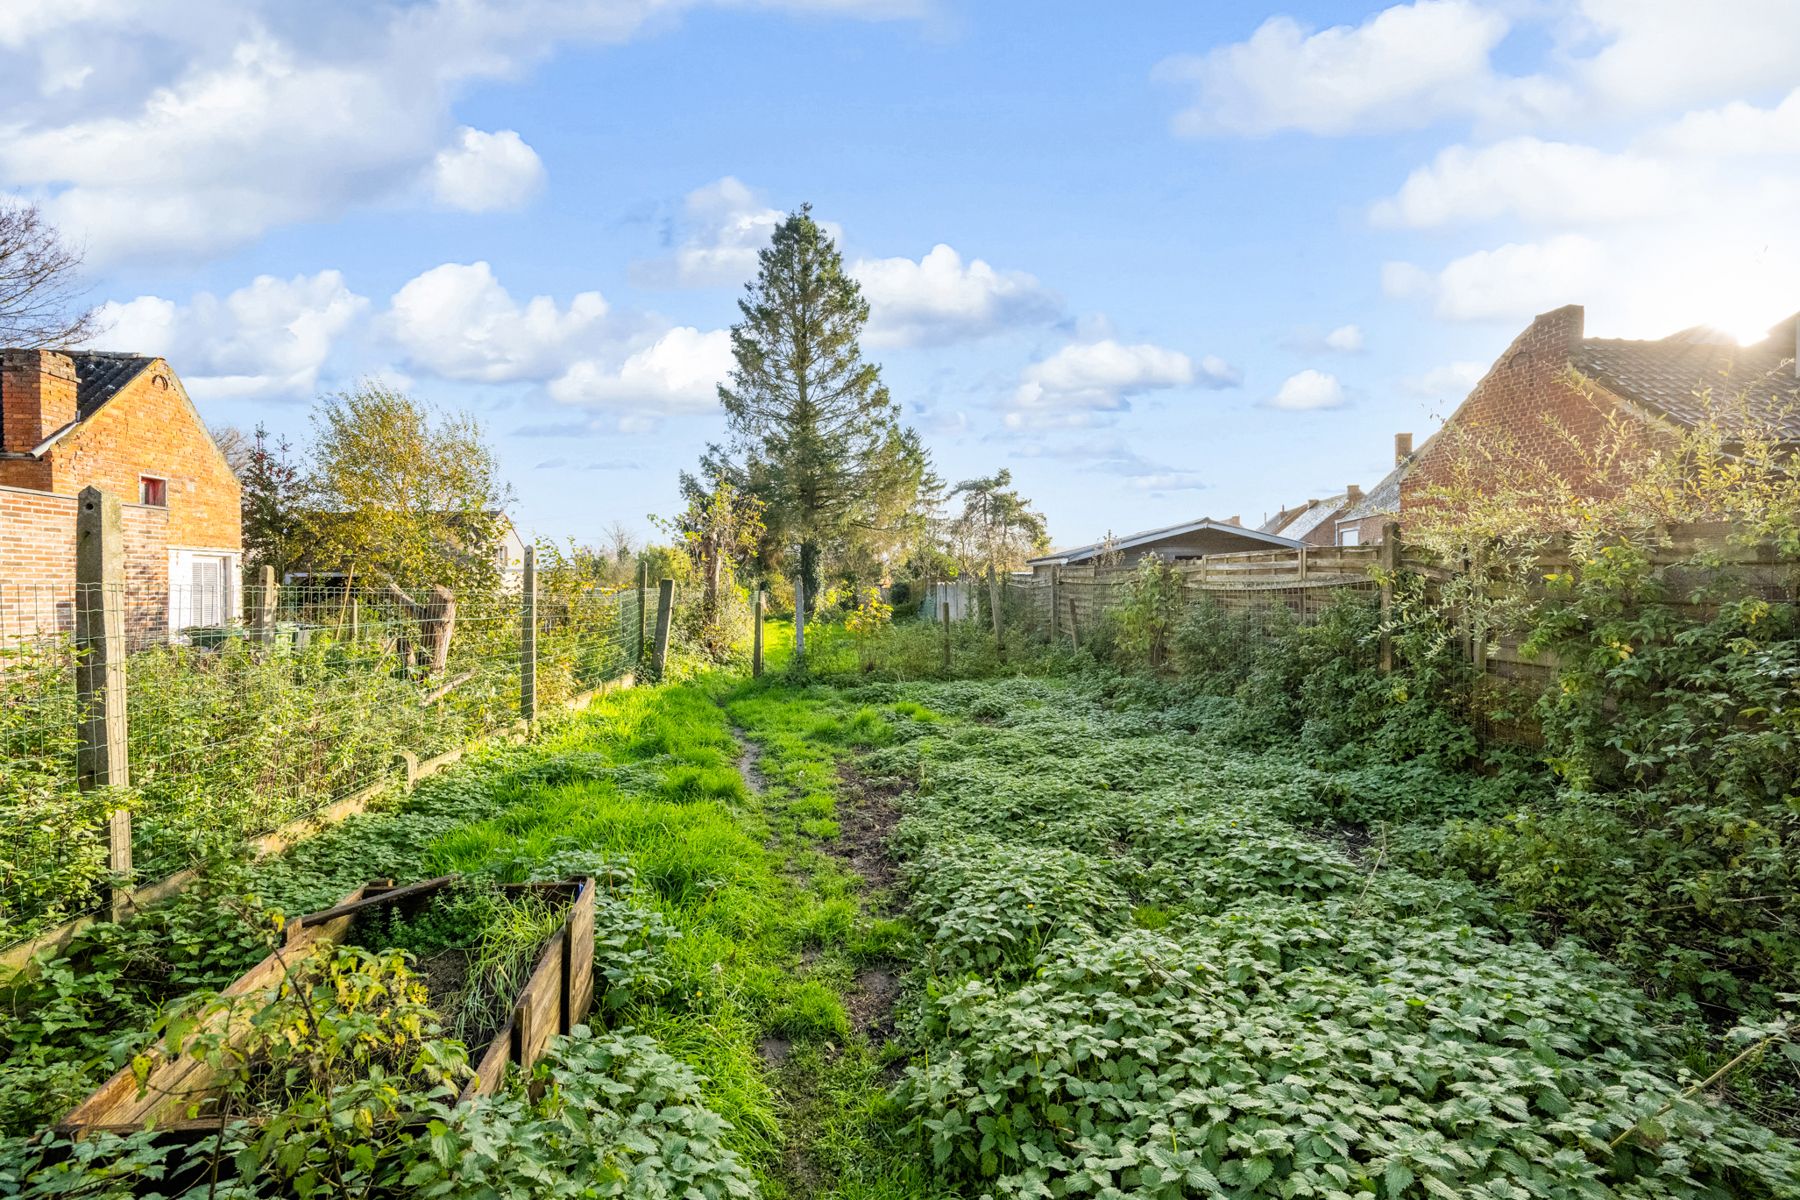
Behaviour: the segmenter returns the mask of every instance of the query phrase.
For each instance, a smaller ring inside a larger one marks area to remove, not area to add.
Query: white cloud
[[[548,385],[552,397],[565,404],[648,410],[643,415],[711,411],[717,404],[717,386],[726,379],[734,363],[728,330],[701,331],[693,327],[678,327],[667,331],[650,344],[627,355],[615,368],[593,359],[578,360]]]
[[[1292,375],[1284,381],[1277,393],[1266,402],[1269,407],[1294,411],[1305,411],[1338,407],[1344,403],[1343,389],[1335,376],[1312,369],[1306,369]]]
[[[769,243],[773,230],[787,214],[765,203],[753,189],[735,177],[726,176],[691,191],[683,200],[682,213],[677,225],[680,240],[670,257],[634,263],[631,270],[635,281],[646,286],[691,287],[740,286],[754,276],[758,268],[758,252]]]
[[[1011,427],[1064,425],[1077,426],[1091,423],[1095,414],[1127,408],[1130,395],[1192,384],[1197,379],[1193,364],[1186,354],[1148,343],[1130,344],[1107,340],[1066,345],[1046,359],[1026,366],[1005,420]]]
[[[356,206],[415,202],[435,189],[445,202],[483,208],[516,201],[533,181],[528,147],[503,133],[473,153],[452,115],[453,104],[473,83],[520,77],[564,44],[624,42],[650,23],[729,0],[480,0],[405,5],[319,0],[300,18],[285,0],[137,0],[33,0],[20,14],[11,0],[0,26],[0,78],[7,81],[7,112],[0,120],[0,176],[10,188],[44,203],[97,267],[128,259],[185,258],[228,251],[286,223],[330,218]],[[761,7],[859,17],[890,17],[912,6],[892,0],[774,0]]]
[[[550,379],[565,370],[568,363],[607,335],[608,306],[598,291],[582,292],[562,308],[550,296],[537,296],[520,306],[500,283],[486,262],[467,264],[446,263],[422,273],[398,289],[382,324],[415,368],[444,378],[492,383]]]
[[[1413,394],[1429,399],[1461,401],[1488,371],[1488,364],[1471,361],[1459,361],[1443,365],[1401,380],[1402,387]]]
[[[1220,389],[1236,387],[1242,384],[1242,371],[1223,358],[1213,354],[1206,354],[1200,361],[1197,380],[1200,386],[1210,389]]]
[[[1188,136],[1263,135],[1291,129],[1327,135],[1422,126],[1450,113],[1470,111],[1480,103],[1491,82],[1489,54],[1507,33],[1508,23],[1499,13],[1466,0],[1420,0],[1387,8],[1358,26],[1340,25],[1314,33],[1286,15],[1268,18],[1247,41],[1164,61],[1157,69],[1158,77],[1193,87],[1194,103],[1175,117],[1175,130]]]
[[[1433,277],[1408,277],[1433,299],[1436,313],[1451,320],[1510,319],[1548,310],[1586,296],[1607,277],[1607,252],[1599,242],[1583,236],[1567,233],[1542,242],[1510,243],[1488,250],[1480,250],[1455,259]]]
[[[1053,319],[1061,310],[1061,301],[1033,276],[1021,271],[998,271],[979,258],[965,262],[951,246],[939,243],[919,261],[903,257],[858,261],[851,268],[872,308],[867,340],[873,346],[941,345],[985,336],[1007,327]]]
[[[1612,153],[1583,145],[1519,136],[1476,149],[1458,145],[1444,149],[1430,165],[1414,169],[1397,195],[1374,205],[1370,216],[1378,226],[1424,228],[1491,220],[1507,216],[1534,223],[1562,226],[1600,224],[1668,212],[1691,203],[1691,178],[1671,164],[1633,152]]]
[[[1774,108],[1763,108],[1740,101],[1713,109],[1690,112],[1665,129],[1652,134],[1648,141],[1657,149],[1690,156],[1714,156],[1723,158],[1800,155],[1800,88],[1796,89]]]
[[[439,202],[449,207],[476,213],[520,207],[542,188],[546,172],[536,152],[513,130],[486,132],[464,126],[455,145],[439,151],[434,160],[431,176],[433,192]]]
[[[1365,343],[1363,331],[1357,324],[1347,324],[1335,328],[1325,335],[1323,342],[1325,348],[1342,353],[1358,353],[1362,351]]]
[[[1752,93],[1771,86],[1791,86],[1794,80],[1794,50],[1800,43],[1800,5],[1783,0],[1580,0],[1572,16],[1560,25],[1566,69],[1585,94],[1586,102],[1609,112],[1658,111]]]
[[[98,348],[135,351],[167,357],[191,393],[199,399],[302,397],[312,394],[335,345],[365,313],[369,301],[349,290],[340,272],[329,270],[285,280],[265,275],[222,298],[201,292],[182,305],[154,295],[103,304],[98,315],[104,330],[93,342]]]

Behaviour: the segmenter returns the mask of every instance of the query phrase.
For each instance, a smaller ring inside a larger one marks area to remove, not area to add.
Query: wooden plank
[[[130,1066],[123,1067],[59,1122],[56,1128],[65,1132],[90,1132],[109,1127],[137,1128],[183,1118],[189,1106],[204,1102],[203,1092],[218,1082],[219,1074],[209,1064],[190,1054],[171,1061],[159,1046],[146,1051],[152,1064],[142,1089]],[[302,929],[290,935],[288,942],[220,992],[220,998],[235,999],[271,989],[292,965],[300,961],[317,943],[337,941],[348,929],[350,918],[346,917]],[[254,1014],[241,1005],[214,1012],[203,1028],[211,1030],[226,1022],[227,1033],[235,1040]],[[366,885],[345,896],[345,904],[362,898]]]
[[[565,1009],[560,1027],[564,1034],[585,1021],[593,1005],[595,990],[593,974],[596,886],[594,878],[584,878],[567,921],[568,949],[565,958]]]
[[[529,978],[516,1007],[514,1021],[517,1043],[516,1060],[522,1069],[528,1069],[538,1061],[551,1038],[559,1032],[565,952],[568,940],[566,930],[560,930],[550,941]]]
[[[515,1022],[510,1022],[498,1031],[477,1062],[473,1064],[475,1074],[458,1095],[459,1102],[466,1102],[496,1093],[504,1082],[506,1064],[512,1060],[516,1029]]]
[[[396,888],[364,889],[366,894],[353,901],[347,901],[331,908],[299,917],[289,923],[289,928],[303,928],[326,923],[340,917],[346,917],[372,907],[418,896],[442,889],[458,879],[458,875],[452,874]]]

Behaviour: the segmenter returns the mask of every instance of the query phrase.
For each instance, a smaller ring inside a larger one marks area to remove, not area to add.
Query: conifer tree
[[[899,409],[881,380],[879,367],[863,359],[858,339],[870,313],[857,282],[846,273],[839,250],[804,206],[784,219],[759,257],[759,272],[739,303],[742,318],[731,330],[736,365],[729,383],[719,388],[744,486],[764,504],[768,544],[776,556],[796,547],[809,608],[819,592],[823,560],[840,563],[896,545],[917,515],[917,497],[928,470],[927,456],[915,432],[899,423]]]

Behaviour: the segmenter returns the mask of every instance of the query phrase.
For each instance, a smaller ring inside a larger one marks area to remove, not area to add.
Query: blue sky
[[[438,403],[477,409],[498,445],[528,530],[578,540],[675,508],[675,476],[722,427],[712,396],[738,291],[774,218],[805,200],[835,229],[876,310],[868,348],[951,481],[1008,466],[1066,543],[1202,515],[1258,517],[1282,505],[1380,477],[1397,430],[1426,434],[1535,311],[1582,302],[1593,334],[1654,337],[1702,320],[1747,333],[1800,306],[1800,6],[1784,0],[1697,4],[1660,0],[1418,0],[1415,4],[969,3],[958,0],[442,0],[436,3],[10,0],[0,23],[0,76],[24,81],[0,108],[0,190],[37,200],[86,248],[95,296],[112,325],[100,345],[168,354],[210,420],[300,434],[311,398],[376,373]]]

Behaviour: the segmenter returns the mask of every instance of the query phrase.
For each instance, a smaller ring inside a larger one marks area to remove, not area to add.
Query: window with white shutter
[[[209,557],[196,557],[193,561],[191,613],[192,624],[206,626],[222,624],[224,611],[223,590],[224,576],[221,559]]]

